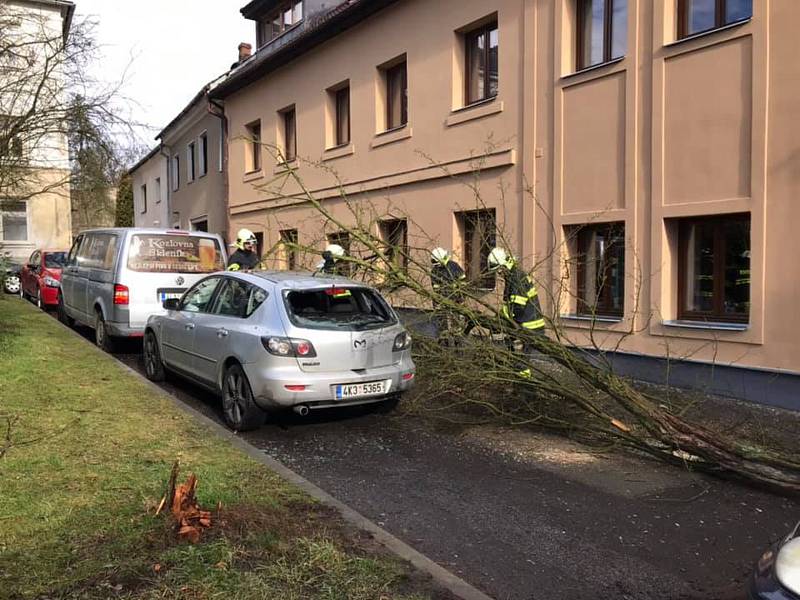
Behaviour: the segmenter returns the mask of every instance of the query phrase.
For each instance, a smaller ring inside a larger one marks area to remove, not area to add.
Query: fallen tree
[[[447,338],[418,336],[415,345],[416,361],[426,383],[424,393],[428,400],[439,400],[436,410],[447,410],[458,404],[475,404],[493,414],[503,414],[512,423],[531,424],[563,432],[582,440],[618,446],[701,471],[735,477],[794,493],[800,492],[800,458],[754,444],[743,443],[690,420],[617,373],[603,357],[606,350],[590,330],[588,336],[591,353],[571,341],[558,321],[558,294],[564,291],[563,281],[538,286],[549,293],[550,314],[546,316],[548,337],[536,336],[503,316],[495,295],[464,287],[464,302],[456,302],[430,288],[429,249],[439,244],[423,236],[413,244],[390,244],[378,234],[378,221],[397,217],[397,207],[376,207],[368,202],[348,198],[340,181],[338,205],[346,204],[347,210],[332,210],[331,201],[319,201],[305,185],[296,167],[291,169],[260,188],[286,205],[311,207],[320,220],[320,229],[347,233],[350,244],[346,258],[352,276],[383,289],[409,307],[436,307],[459,324],[456,335]],[[268,254],[284,251],[288,243],[293,252],[318,255],[325,236],[302,244],[285,240],[272,248]],[[483,203],[477,182],[473,190],[477,207]],[[497,231],[495,243],[509,247],[501,233]],[[534,348],[532,355],[521,354],[518,346]],[[264,146],[280,162],[279,149]],[[521,360],[530,375],[520,377]],[[538,264],[533,265],[530,272],[535,276]]]

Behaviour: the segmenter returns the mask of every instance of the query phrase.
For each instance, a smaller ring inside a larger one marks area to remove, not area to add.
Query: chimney
[[[238,50],[238,62],[241,63],[250,57],[252,53],[252,45],[248,43],[239,43]]]

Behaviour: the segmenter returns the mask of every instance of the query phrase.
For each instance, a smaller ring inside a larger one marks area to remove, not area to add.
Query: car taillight
[[[118,284],[115,284],[114,289],[114,299],[113,301],[115,305],[129,305],[129,287]]]
[[[306,385],[286,385],[283,387],[289,391],[297,392],[306,390]]]
[[[412,340],[410,335],[404,331],[396,336],[394,342],[393,347],[393,351],[400,351],[405,350],[411,347]]]
[[[316,352],[314,347],[310,341],[301,339],[294,339],[283,337],[271,336],[271,337],[261,337],[262,344],[267,351],[272,354],[277,356],[290,357],[307,358],[316,357]]]
[[[405,381],[409,381],[413,379],[414,379],[415,375],[413,372],[411,373],[406,373],[402,375],[402,379]]]

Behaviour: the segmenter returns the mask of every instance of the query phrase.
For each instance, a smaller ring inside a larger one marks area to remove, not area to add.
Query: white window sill
[[[375,148],[397,142],[407,139],[413,136],[411,127],[406,124],[406,125],[383,132],[377,134],[371,143],[371,148]]]
[[[623,321],[622,317],[605,316],[599,315],[593,316],[589,315],[567,314],[563,314],[558,317],[563,320],[570,320],[586,322],[609,323],[607,324],[619,323]]]
[[[449,127],[496,114],[501,113],[504,109],[504,103],[494,97],[452,111],[445,121],[445,125]]]
[[[325,150],[322,156],[322,161],[326,161],[348,156],[354,154],[354,144],[351,143],[346,144],[330,148]]]
[[[749,330],[750,324],[740,323],[710,322],[678,320],[663,320],[662,325],[669,327],[691,329],[740,332]]]

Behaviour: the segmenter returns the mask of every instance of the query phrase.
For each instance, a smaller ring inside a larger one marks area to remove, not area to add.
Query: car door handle
[[[225,337],[229,335],[229,334],[228,330],[222,328],[218,330],[217,329],[217,333],[218,337]]]
[[[186,330],[191,330],[195,329],[195,324],[193,323],[189,323],[184,325]]]

